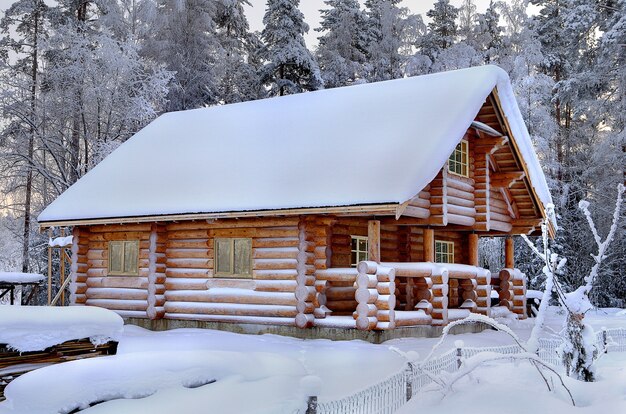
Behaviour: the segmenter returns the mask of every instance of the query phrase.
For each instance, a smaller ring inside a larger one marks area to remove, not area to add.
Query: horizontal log
[[[209,278],[213,276],[213,270],[207,269],[199,269],[193,268],[195,269],[183,268],[168,268],[165,273],[168,278]]]
[[[402,311],[396,312],[396,317],[395,321],[397,327],[405,326],[409,326],[430,325],[433,320],[432,316],[428,315],[422,310],[417,310],[415,311]]]
[[[185,258],[205,258],[203,259],[213,258],[213,249],[205,249],[207,248],[199,249],[175,249],[166,249],[166,256],[168,259]]]
[[[298,272],[294,269],[278,269],[256,270],[253,271],[253,279],[274,280],[294,280],[298,276]]]
[[[92,233],[115,232],[150,232],[152,224],[148,223],[146,224],[121,224],[101,225],[97,225],[89,226],[89,231]]]
[[[111,299],[134,300],[147,300],[148,296],[148,291],[145,289],[114,288],[100,288],[92,287],[87,289],[85,293],[88,299]]]
[[[332,301],[328,300],[326,305],[331,311],[336,312],[344,312],[348,311],[351,312],[355,311],[358,305],[356,301],[354,300],[336,301]]]
[[[86,286],[98,288],[124,288],[143,289],[147,289],[149,283],[147,277],[129,276],[131,277],[111,276],[105,277],[91,277],[86,280]]]
[[[373,316],[377,316],[378,310],[374,304],[360,303],[357,306],[356,310],[353,314],[353,317],[356,319],[359,315],[368,317]]]
[[[141,311],[147,309],[147,300],[126,300],[104,299],[86,299],[85,304],[89,306],[96,306],[105,308],[113,310],[130,310]]]
[[[252,241],[252,248],[269,248],[292,247],[298,247],[300,242],[298,237],[272,237],[268,238],[254,238]]]
[[[167,290],[206,290],[207,288],[206,280],[197,278],[167,278],[165,282],[165,286]]]
[[[168,270],[171,268],[176,268],[199,269],[212,269],[214,264],[212,259],[204,259],[180,258],[167,258],[167,264]]]
[[[296,269],[298,264],[297,259],[253,259],[253,270],[270,270],[291,269]]]
[[[254,282],[254,289],[258,291],[269,292],[294,292],[297,285],[297,282],[294,280],[265,280],[255,279]]]
[[[475,218],[473,217],[469,217],[452,213],[448,213],[447,216],[446,215],[449,224],[454,224],[471,227],[475,224]]]
[[[352,287],[331,287],[326,290],[325,295],[326,293],[327,300],[356,300],[355,297],[356,289]]]
[[[377,320],[376,317],[363,317],[359,316],[356,320],[356,325],[357,329],[362,330],[371,330],[375,328],[377,324]]]
[[[251,316],[284,317],[288,317],[295,318],[298,312],[295,306],[272,305],[259,305],[228,303],[185,302],[168,301],[164,305],[166,313],[181,313],[188,314],[211,315]]]
[[[402,215],[405,216],[425,219],[429,217],[430,217],[431,213],[430,209],[419,207],[417,207],[409,205],[403,210]]]

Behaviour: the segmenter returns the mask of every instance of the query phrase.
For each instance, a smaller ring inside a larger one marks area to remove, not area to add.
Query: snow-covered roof
[[[530,180],[542,204],[551,202],[546,182],[513,94],[507,74],[497,66],[484,66],[411,78],[339,88],[237,104],[164,114],[128,140],[55,200],[38,217],[40,222],[89,219],[228,212],[395,203],[402,203],[414,196],[432,180],[471,124],[489,94],[497,88],[503,111],[527,168]]]

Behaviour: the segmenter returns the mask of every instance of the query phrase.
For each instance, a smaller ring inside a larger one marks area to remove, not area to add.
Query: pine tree
[[[450,4],[449,0],[438,0],[434,5],[433,9],[429,10],[426,14],[431,20],[428,24],[428,33],[422,39],[419,45],[421,55],[428,56],[434,62],[441,51],[450,47],[454,44],[457,34],[457,28],[456,21],[459,11],[457,8]]]
[[[265,26],[262,32],[262,36],[265,46],[261,54],[266,63],[261,70],[261,81],[267,88],[267,95],[272,96],[299,93],[305,91],[317,90],[323,87],[323,82],[318,65],[314,58],[306,46],[303,35],[308,32],[309,27],[304,21],[304,16],[298,8],[300,0],[268,0],[266,12],[263,19]]]
[[[504,30],[499,25],[500,16],[497,10],[495,3],[491,0],[489,5],[484,14],[476,14],[477,23],[472,32],[473,47],[484,55],[484,63],[489,64],[498,60],[498,54],[503,46],[502,34]]]
[[[320,11],[322,17],[320,28],[314,29],[324,34],[319,38],[319,45],[316,53],[325,87],[330,88],[349,85],[363,79],[365,75],[365,70],[367,47],[367,40],[365,35],[366,23],[366,17],[360,8],[358,0],[326,0],[325,3],[328,8]]]
[[[399,53],[403,45],[403,39],[406,10],[397,6],[401,0],[366,0],[365,4],[367,12],[367,60],[369,67],[368,80],[373,82],[398,78],[402,76],[402,70],[407,59]]]
[[[212,0],[158,0],[150,32],[141,53],[151,60],[164,63],[167,70],[176,73],[169,86],[167,111],[171,111],[200,108],[218,102],[218,78],[216,72],[216,64],[224,58],[221,46],[217,40],[214,18],[216,3]]]
[[[259,82],[256,68],[251,62],[249,57],[254,51],[255,46],[253,36],[249,31],[249,24],[244,11],[244,5],[250,5],[249,0],[216,0],[215,22],[218,40],[224,56],[216,62],[217,82],[217,93],[219,102],[224,104],[233,103],[257,99],[260,94]]]

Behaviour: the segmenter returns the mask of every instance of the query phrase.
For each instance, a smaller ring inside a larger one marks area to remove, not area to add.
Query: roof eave
[[[384,215],[395,215],[398,207],[399,203],[395,202],[389,203],[367,204],[345,206],[317,207],[264,210],[237,211],[208,213],[175,214],[161,215],[116,217],[103,218],[70,219],[43,221],[39,222],[40,230],[53,227],[85,226],[94,225],[119,224],[162,222],[226,219],[231,218],[285,216],[319,214],[361,214]]]

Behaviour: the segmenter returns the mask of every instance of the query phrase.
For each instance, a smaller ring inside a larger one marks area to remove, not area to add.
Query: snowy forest
[[[479,13],[474,0],[464,0],[459,8],[444,0],[438,0],[424,16],[413,14],[398,0],[325,0],[319,27],[309,27],[299,9],[300,0],[267,0],[262,31],[252,32],[244,10],[249,0],[59,0],[53,3],[42,0],[17,0],[3,13],[0,28],[0,270],[43,272],[47,265],[47,234],[40,234],[35,218],[41,210],[124,141],[162,113],[419,75],[495,63],[509,73],[522,112],[549,181],[560,228],[551,250],[568,259],[558,278],[569,292],[579,286],[593,263],[594,238],[578,206],[581,199],[590,200],[599,230],[605,233],[611,223],[617,184],[626,181],[626,0],[532,0],[492,1],[484,13]],[[622,219],[615,241],[602,264],[592,299],[597,306],[626,307],[626,228]],[[518,267],[531,277],[531,288],[542,288],[542,263],[521,239],[516,249]],[[501,267],[502,253],[501,239],[483,239],[481,249],[484,266]],[[315,49],[307,48],[303,34],[316,31],[319,42]]]

